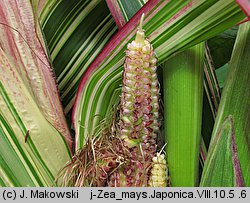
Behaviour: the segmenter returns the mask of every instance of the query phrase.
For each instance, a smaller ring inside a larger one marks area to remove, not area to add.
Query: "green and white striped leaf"
[[[117,30],[117,28],[106,4],[105,0],[75,0],[71,1],[67,0],[52,0],[45,3],[41,2],[43,9],[40,9],[40,21],[46,38],[54,69],[56,74],[58,86],[65,111],[68,115],[72,107],[75,100],[76,92],[81,78],[87,68],[99,53],[112,36]]]
[[[134,15],[148,0],[106,0],[107,4],[116,23],[119,29],[123,27]]]
[[[0,145],[0,182],[1,186],[53,186],[58,171],[70,160],[71,154],[70,150],[71,140],[61,105],[52,71],[46,51],[39,25],[37,20],[33,13],[32,6],[29,1],[0,1],[0,31],[1,35],[0,40]]]
[[[149,1],[114,37],[89,67],[83,77],[78,92],[73,114],[73,120],[76,132],[76,149],[81,148],[84,144],[85,136],[92,133],[98,124],[100,119],[97,115],[104,117],[108,110],[110,98],[112,98],[114,92],[117,92],[120,87],[121,81],[122,66],[125,56],[124,51],[127,43],[133,39],[139,19],[142,13],[145,13],[145,23],[144,28],[149,39],[153,44],[160,63],[164,62],[167,59],[174,53],[183,50],[209,38],[227,29],[243,19],[244,15],[235,2],[231,0],[211,1],[206,1],[201,0],[197,1]]]
[[[1,48],[0,50],[0,70],[2,74],[0,76],[0,136],[1,142],[0,155],[1,159],[0,160],[1,166],[0,171],[2,179],[5,185],[12,186],[53,186],[55,178],[58,172],[70,158],[70,151],[63,137],[44,116],[19,74],[17,69],[10,61]]]
[[[19,1],[17,2],[4,0],[0,2],[0,47],[7,57],[13,64],[17,70],[26,87],[39,107],[41,111],[49,122],[64,136],[70,147],[72,143],[71,138],[64,114],[58,93],[54,76],[46,50],[44,41],[36,15],[34,15],[32,6],[29,1]],[[4,72],[0,73],[4,75]]]

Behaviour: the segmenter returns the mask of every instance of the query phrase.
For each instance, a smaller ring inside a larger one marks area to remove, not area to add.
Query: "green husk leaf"
[[[166,144],[167,142],[166,150],[169,172],[171,179],[171,186],[196,186],[198,183],[198,176],[199,156],[201,132],[203,92],[203,76],[204,54],[204,44],[199,44],[191,48],[190,48],[183,52],[176,55],[163,64],[164,100],[164,125]]]
[[[205,161],[206,166],[204,169],[202,178],[201,182],[201,186],[211,186],[215,187],[230,186],[244,186],[242,185],[236,185],[235,175],[234,171],[233,162],[232,144],[234,133],[234,125],[233,118],[230,114],[225,120],[222,124],[221,128],[219,129],[217,134],[210,146],[209,151],[206,163]]]

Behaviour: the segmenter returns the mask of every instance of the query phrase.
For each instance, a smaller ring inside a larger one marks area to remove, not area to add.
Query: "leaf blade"
[[[55,178],[59,170],[70,160],[71,154],[69,147],[64,138],[55,127],[48,120],[40,106],[38,106],[36,98],[31,90],[17,64],[13,59],[15,55],[9,56],[8,48],[1,46],[0,49],[0,121],[1,135],[1,160],[0,171],[3,183],[8,186],[53,186]],[[8,43],[2,43],[3,46],[7,44]],[[19,42],[14,40],[15,44]]]
[[[75,98],[78,85],[82,76],[90,64],[117,30],[117,28],[113,19],[104,0],[87,0],[71,1],[63,0],[61,1],[53,0],[47,2],[44,6],[42,11],[40,14],[40,21],[48,43],[49,52],[50,52],[54,69],[57,77],[57,82],[65,112],[69,114],[72,108]]]
[[[0,39],[1,49],[7,57],[14,64],[26,87],[36,101],[44,115],[48,120],[51,123],[58,129],[67,141],[71,147],[72,141],[61,104],[53,74],[47,54],[45,45],[41,31],[35,15],[33,12],[31,3],[28,1],[17,2],[17,6],[15,2],[1,1],[0,6],[0,33],[2,37]]]
[[[249,0],[236,0],[236,1],[247,16],[250,20],[250,4]]]
[[[249,56],[250,50],[249,46],[247,46],[250,42],[250,25],[249,22],[240,25],[233,52],[225,85],[223,91],[221,100],[215,124],[213,131],[212,139],[213,143],[215,141],[223,123],[226,118],[231,115],[233,117],[235,137],[235,144],[237,147],[238,154],[238,158],[239,162],[234,160],[234,177],[240,178],[240,174],[235,172],[239,170],[239,163],[242,172],[245,185],[248,186],[250,185],[250,180],[249,176],[250,170],[250,165],[249,161],[250,157],[249,148],[249,129],[250,113],[249,109],[250,103],[250,97],[249,88],[250,76],[249,67],[250,63]],[[206,171],[210,171],[209,169],[209,159],[207,159],[207,163],[205,163],[205,167],[204,178],[203,182],[205,182],[205,177],[207,177]],[[237,180],[238,184],[242,184],[243,181]],[[225,181],[222,177],[217,181]],[[203,187],[208,184],[202,183]],[[230,151],[234,151],[231,148]],[[225,179],[228,177],[224,177]],[[231,164],[232,166],[232,159]],[[223,171],[219,172],[222,173]]]

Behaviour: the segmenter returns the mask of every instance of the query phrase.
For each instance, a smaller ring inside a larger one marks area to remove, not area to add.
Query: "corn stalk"
[[[203,91],[203,83],[204,51],[204,44],[199,44],[183,52],[176,55],[163,64],[164,91],[164,116],[165,120],[164,123],[167,157],[172,186],[196,186],[198,182],[198,171],[200,140],[201,134]]]

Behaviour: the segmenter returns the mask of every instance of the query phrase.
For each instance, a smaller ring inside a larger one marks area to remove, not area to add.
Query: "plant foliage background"
[[[126,45],[133,40],[141,15],[145,14],[144,28],[148,38],[153,45],[158,58],[158,68],[164,112],[163,133],[166,143],[167,159],[172,186],[250,186],[250,90],[249,51],[250,37],[250,26],[248,21],[250,10],[249,1],[217,0],[206,1],[202,0],[167,1],[155,0],[144,1],[140,0],[131,1],[115,0],[60,0],[49,0],[12,1],[2,0],[0,4],[0,161],[0,186],[54,186],[58,173],[71,158],[74,153],[85,145],[87,137],[98,132],[101,120],[108,117],[109,113],[119,101],[121,92],[122,74]]]

